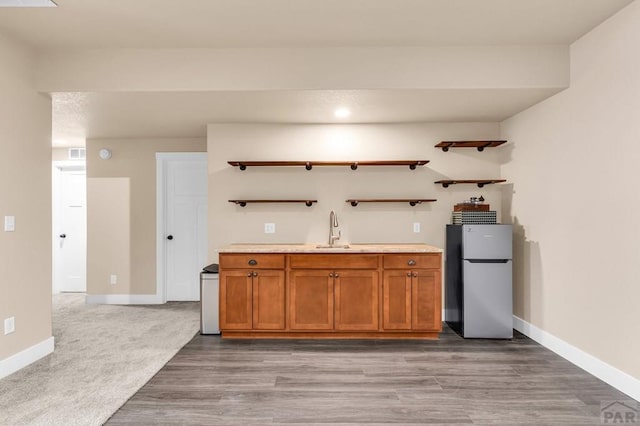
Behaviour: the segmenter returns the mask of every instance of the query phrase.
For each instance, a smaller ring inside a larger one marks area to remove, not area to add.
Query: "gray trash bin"
[[[200,273],[201,297],[201,334],[220,334],[219,325],[219,276],[217,272],[208,272],[204,271]]]

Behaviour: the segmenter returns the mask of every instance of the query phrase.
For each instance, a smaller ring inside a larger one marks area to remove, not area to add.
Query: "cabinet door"
[[[411,301],[412,303],[412,275],[411,271],[395,270],[384,272],[383,287],[383,328],[387,330],[410,330],[412,326]]]
[[[334,326],[334,283],[329,270],[299,270],[290,272],[289,279],[289,308],[290,328],[294,330],[332,330]]]
[[[377,271],[349,271],[341,270],[335,272],[335,330],[351,330],[355,331],[370,330],[378,330],[379,320],[379,283]]]
[[[258,270],[253,272],[253,329],[266,330],[281,330],[285,328],[285,288],[284,271],[276,270]]]
[[[220,275],[220,326],[221,330],[250,330],[252,327],[252,276],[251,271],[243,271],[223,271]]]
[[[440,331],[442,326],[441,321],[441,280],[439,271],[417,271],[412,274],[412,329],[419,330]]]

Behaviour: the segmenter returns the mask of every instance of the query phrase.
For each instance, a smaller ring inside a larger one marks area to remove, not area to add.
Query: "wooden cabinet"
[[[251,271],[235,271],[225,271],[220,273],[220,299],[219,312],[220,326],[221,330],[229,329],[232,330],[252,329],[252,275]]]
[[[408,330],[441,331],[441,254],[408,255],[384,255],[384,262],[385,270],[383,280],[383,328],[387,330]]]
[[[377,271],[323,270],[302,270],[290,272],[290,300],[289,307],[290,329],[297,330],[378,330],[378,288],[379,284]]]
[[[261,255],[257,256],[237,255],[220,255],[220,297],[219,314],[221,330],[283,330],[285,326],[285,282],[284,255]],[[255,268],[244,268],[246,266],[254,266]],[[284,269],[266,269],[280,267]],[[227,268],[242,268],[244,269],[225,269]]]
[[[412,283],[411,272],[406,272],[403,270],[394,270],[392,271],[384,271],[383,284],[383,328],[387,330],[411,330]]]
[[[299,270],[290,272],[289,279],[289,309],[290,329],[295,330],[332,330],[334,326],[334,288],[333,277],[329,276],[332,272],[327,270]]]
[[[290,303],[289,308],[291,329],[304,330],[377,331],[379,327],[379,278],[377,270],[380,256],[367,254],[297,254],[290,256]]]
[[[377,271],[364,270],[360,271],[339,270],[333,273],[335,298],[335,329],[347,331],[378,330],[379,318],[379,279]]]
[[[442,297],[441,292],[441,275],[439,271],[418,271],[412,273],[412,330],[419,330],[440,331],[442,326],[441,321],[441,301]]]
[[[261,270],[253,272],[252,289],[252,328],[259,330],[281,330],[285,328],[285,276],[284,271],[278,270]]]
[[[392,254],[374,253],[305,253],[249,255],[224,253],[220,257],[220,323],[223,337],[248,338],[270,337],[277,338],[436,338],[441,330],[441,253],[396,253]]]
[[[225,254],[220,255],[219,265],[221,269],[248,269],[252,270],[257,269],[285,269],[285,256],[280,254]]]

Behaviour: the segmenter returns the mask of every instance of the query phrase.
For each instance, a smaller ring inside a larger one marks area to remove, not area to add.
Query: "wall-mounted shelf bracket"
[[[434,146],[440,148],[446,153],[450,148],[475,148],[481,152],[486,148],[490,148],[499,146],[507,142],[506,140],[487,140],[483,141],[442,141]]]
[[[443,180],[435,181],[436,184],[441,184],[445,188],[451,185],[458,184],[476,184],[480,188],[486,186],[484,185],[507,182],[503,179],[475,179],[473,180]]]
[[[240,207],[244,207],[248,204],[253,203],[304,203],[307,207],[311,207],[313,204],[318,202],[318,200],[275,200],[253,199],[245,199],[243,200],[228,200],[229,202],[234,203],[240,206]]]
[[[298,166],[304,166],[306,170],[312,170],[313,166],[349,166],[352,170],[356,170],[360,166],[409,166],[410,170],[415,170],[417,166],[422,166],[428,163],[430,160],[392,160],[388,161],[227,161],[232,166],[237,167],[241,170],[246,170],[247,167],[275,167]]]
[[[434,202],[438,200],[434,199],[348,199],[345,201],[349,203],[354,207],[358,205],[358,203],[409,203],[409,205],[414,206],[418,204],[429,202]]]

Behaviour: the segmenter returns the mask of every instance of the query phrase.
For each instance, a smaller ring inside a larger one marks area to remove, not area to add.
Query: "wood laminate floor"
[[[630,398],[517,332],[513,340],[464,340],[446,327],[438,341],[352,341],[222,340],[217,336],[196,336],[109,420],[108,425],[172,424],[229,425],[272,424],[416,424],[577,425],[600,424],[601,401],[620,400],[628,402]]]

